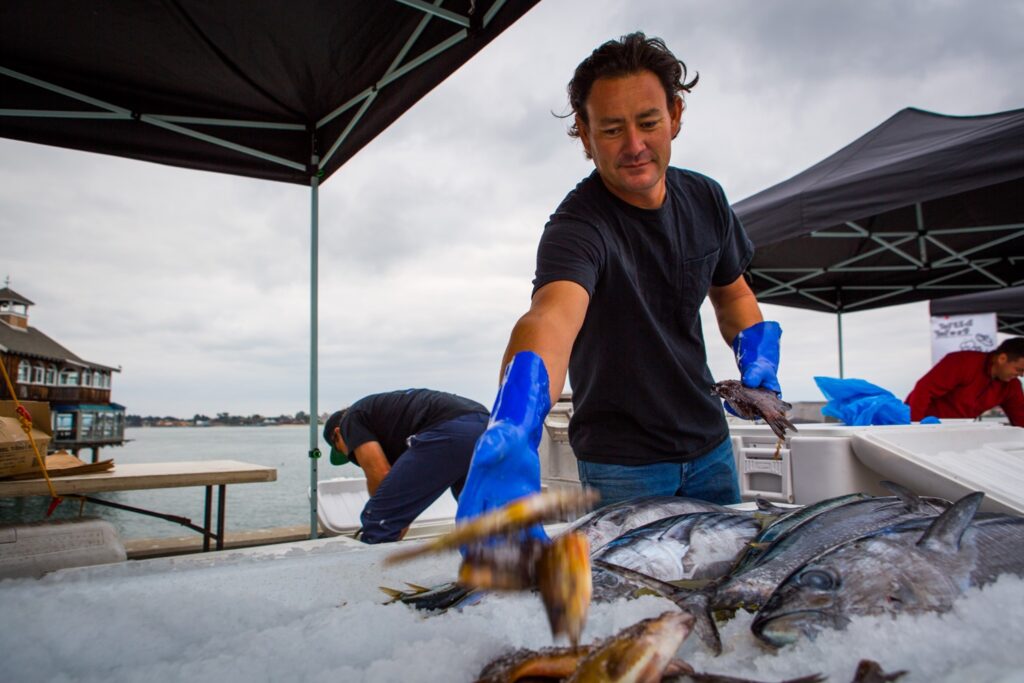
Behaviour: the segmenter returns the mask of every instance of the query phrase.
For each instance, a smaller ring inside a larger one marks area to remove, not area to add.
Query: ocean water
[[[100,459],[114,458],[114,464],[229,459],[277,468],[277,481],[268,483],[236,484],[226,486],[226,530],[230,532],[309,524],[309,488],[308,426],[276,426],[270,427],[145,428],[126,428],[127,444],[122,447],[101,449]],[[65,500],[53,514],[53,518],[70,518],[82,514],[103,518],[114,525],[122,539],[173,537],[199,535],[185,527],[166,520],[89,503]],[[204,513],[204,486],[93,494],[113,502],[189,518],[201,527]],[[44,520],[48,497],[0,499],[0,522],[26,522]],[[349,464],[339,467],[331,466],[325,452],[318,465],[319,479],[362,476],[358,467]],[[92,455],[85,450],[79,456],[87,459]],[[216,491],[212,501],[216,520]]]

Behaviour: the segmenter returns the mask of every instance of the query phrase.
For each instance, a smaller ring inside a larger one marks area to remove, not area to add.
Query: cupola
[[[20,329],[28,329],[28,307],[35,304],[9,288],[10,278],[8,277],[5,282],[5,286],[0,291],[0,321],[4,322],[13,327]]]

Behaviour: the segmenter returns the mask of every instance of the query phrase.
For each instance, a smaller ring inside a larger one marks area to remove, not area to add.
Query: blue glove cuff
[[[777,377],[780,354],[781,325],[774,321],[763,321],[754,324],[737,334],[732,344],[743,385],[751,387],[762,387],[780,394],[781,390]]]
[[[550,400],[549,378],[543,361],[540,356],[530,351],[523,351],[516,354],[506,367],[504,379],[491,413],[491,424],[501,421],[523,428],[528,436],[528,441],[534,450],[538,448],[542,434],[543,422],[551,407]]]

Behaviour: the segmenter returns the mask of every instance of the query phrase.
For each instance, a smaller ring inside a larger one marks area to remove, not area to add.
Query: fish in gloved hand
[[[551,407],[548,375],[543,360],[536,353],[526,351],[516,354],[508,364],[486,429],[477,442],[463,488],[459,496],[456,520],[461,523],[516,500],[541,491],[539,455],[537,451],[543,430],[543,422]],[[533,526],[528,534],[545,542],[547,538],[540,526]]]
[[[481,515],[541,491],[538,448],[542,434],[544,420],[551,406],[549,378],[543,359],[532,351],[523,351],[514,355],[506,368],[487,429],[477,442],[459,502],[456,520],[461,525],[477,524]],[[463,545],[464,562],[460,570],[460,583],[474,587],[514,589],[539,586],[554,636],[565,633],[575,645],[583,628],[590,597],[589,545],[583,535],[567,534],[553,544],[538,524],[513,528],[514,515],[506,513],[505,517],[498,516],[502,526],[501,532],[477,536],[475,546]]]
[[[591,572],[588,541],[583,533],[565,533],[553,541],[543,542],[534,537],[524,536],[523,531],[533,526],[584,512],[597,501],[598,495],[591,490],[564,490],[546,492],[523,498],[458,524],[453,531],[407,549],[403,549],[385,558],[385,564],[391,564],[446,550],[463,549],[464,557],[459,572],[458,585],[474,589],[523,590],[539,588],[554,636],[565,635],[576,645],[585,623],[591,595]]]
[[[774,392],[764,389],[747,387],[737,380],[723,380],[713,386],[712,393],[723,399],[727,408],[738,417],[751,420],[762,419],[768,424],[779,439],[785,439],[787,430],[798,431],[794,424],[787,418],[786,412],[791,409],[792,405],[780,399]]]

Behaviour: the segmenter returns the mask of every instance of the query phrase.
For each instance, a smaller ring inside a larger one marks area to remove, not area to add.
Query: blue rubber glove
[[[737,334],[733,341],[732,346],[740,373],[742,385],[753,388],[761,388],[772,391],[781,397],[781,389],[777,376],[780,354],[781,325],[773,321],[763,321],[754,324]],[[739,416],[726,401],[725,407],[731,414]]]
[[[465,484],[459,497],[456,521],[466,520],[525,496],[540,492],[541,488],[538,448],[542,433],[544,419],[550,409],[549,380],[543,360],[533,352],[526,351],[516,354],[508,365],[486,430],[477,441]],[[543,530],[538,524],[528,532],[532,537],[548,540]]]

